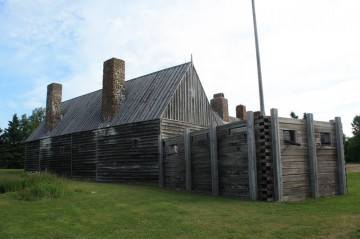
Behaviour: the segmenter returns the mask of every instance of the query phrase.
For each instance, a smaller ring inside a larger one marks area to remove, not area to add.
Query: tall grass
[[[34,174],[23,173],[19,174],[8,174],[0,176],[0,193],[9,193],[18,199],[26,200],[31,201],[38,200],[44,198],[57,198],[66,194],[70,192],[67,184],[65,179],[57,177],[56,175],[48,173],[38,173]]]

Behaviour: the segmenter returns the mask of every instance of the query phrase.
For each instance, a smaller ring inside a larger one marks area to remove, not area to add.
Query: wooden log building
[[[343,152],[341,122],[339,117],[333,122],[318,122],[313,120],[312,114],[308,114],[307,121],[282,118],[277,117],[277,110],[272,110],[271,116],[260,117],[251,111],[247,112],[245,106],[239,105],[236,109],[237,118],[229,116],[227,100],[222,93],[216,94],[209,103],[192,61],[133,79],[125,81],[125,61],[113,58],[104,62],[103,71],[103,89],[62,102],[62,85],[55,83],[48,85],[46,109],[46,118],[26,141],[25,171],[47,171],[70,177],[92,179],[98,181],[134,182],[157,184],[162,187],[175,188],[196,192],[230,196],[255,200],[279,201],[346,193],[346,179]]]

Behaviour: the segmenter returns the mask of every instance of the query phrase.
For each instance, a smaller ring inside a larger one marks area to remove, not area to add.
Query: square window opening
[[[321,146],[331,146],[331,135],[332,134],[328,133],[321,132],[320,134],[321,142]]]
[[[178,151],[177,144],[172,145],[168,146],[168,151],[169,155],[173,155],[178,153]]]
[[[283,140],[285,144],[295,145],[299,145],[297,141],[297,134],[295,130],[283,130]]]

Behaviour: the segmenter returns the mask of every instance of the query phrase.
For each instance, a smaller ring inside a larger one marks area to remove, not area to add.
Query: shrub
[[[38,200],[44,198],[57,198],[65,195],[71,192],[70,191],[67,182],[62,178],[60,178],[53,174],[48,173],[44,173],[30,174],[25,173],[18,175],[7,175],[6,177],[2,177],[0,181],[0,193],[11,193],[15,197],[19,199],[32,201],[33,200]]]

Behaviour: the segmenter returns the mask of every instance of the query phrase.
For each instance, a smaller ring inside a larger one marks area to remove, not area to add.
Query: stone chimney
[[[242,105],[238,105],[237,107],[236,105],[236,118],[239,118],[241,120],[246,120],[247,117],[246,106]]]
[[[50,131],[54,129],[58,121],[61,117],[61,110],[62,90],[62,85],[57,83],[52,83],[47,86],[47,91],[46,108],[45,125],[46,131]]]
[[[217,93],[216,95],[215,93],[213,99],[211,99],[210,103],[213,110],[214,111],[221,117],[223,121],[228,122],[229,122],[228,102],[229,101],[225,98],[223,93]]]
[[[123,101],[125,98],[125,62],[120,59],[112,58],[104,62],[103,67],[103,78],[102,101],[102,122],[110,121],[114,118]]]

